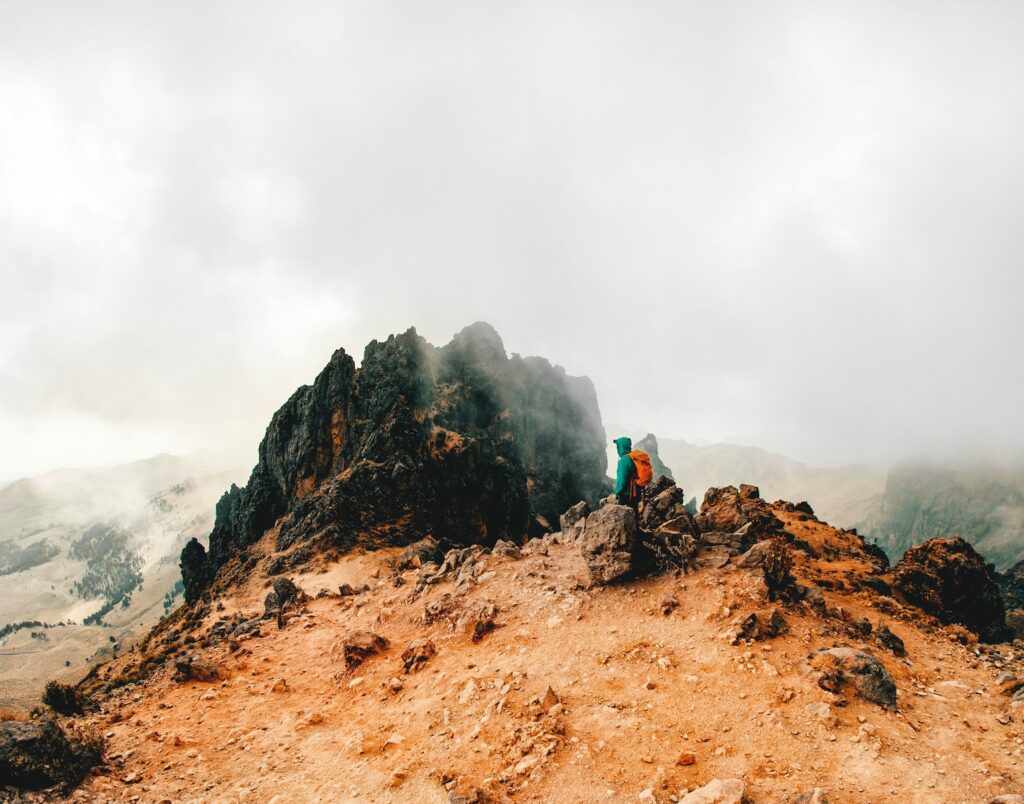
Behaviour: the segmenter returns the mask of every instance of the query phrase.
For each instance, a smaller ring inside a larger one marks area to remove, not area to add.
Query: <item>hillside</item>
[[[1010,464],[978,463],[949,463],[939,464],[916,461],[900,464],[889,471],[884,490],[875,509],[858,524],[864,532],[878,539],[879,544],[896,560],[913,545],[940,535],[959,535],[1000,568],[1006,568],[1024,558],[1024,467]]]
[[[642,511],[613,503],[604,474],[606,438],[592,384],[540,358],[508,357],[494,329],[475,323],[439,349],[410,331],[367,346],[360,367],[340,349],[312,384],[298,389],[272,417],[248,482],[221,495],[207,548],[195,537],[180,550],[185,603],[70,686],[47,686],[43,706],[28,719],[0,719],[0,779],[45,798],[74,793],[80,800],[433,801],[466,804],[512,801],[719,802],[994,802],[1023,790],[1024,642],[1013,642],[997,577],[983,558],[962,538],[936,538],[914,548],[894,568],[880,549],[853,531],[827,525],[805,501],[768,503],[755,485],[708,487],[695,513],[686,490],[664,476],[647,488]],[[104,526],[77,533],[69,555],[114,552],[114,578],[134,578],[125,527]],[[682,483],[696,456],[677,467],[663,448],[660,456]]]
[[[218,468],[218,457],[204,454],[189,457],[163,456],[105,470],[66,470],[19,481],[0,490],[0,587],[5,591],[0,600],[0,709],[26,709],[36,703],[48,678],[78,678],[90,663],[109,655],[126,640],[142,637],[170,607],[181,602],[178,556],[183,545],[193,537],[205,538],[213,522],[212,507],[218,495],[237,473]]]
[[[714,779],[737,779],[753,802],[789,801],[818,787],[833,801],[983,802],[1022,789],[1020,716],[1006,672],[1022,673],[1020,648],[982,645],[960,627],[944,628],[920,611],[875,592],[878,567],[857,537],[830,527],[785,503],[768,510],[803,548],[794,551],[796,580],[824,593],[790,605],[768,601],[762,568],[704,543],[693,571],[664,573],[607,586],[594,583],[578,542],[562,534],[532,541],[523,549],[477,553],[472,573],[453,572],[435,581],[436,564],[394,572],[397,548],[352,555],[292,579],[314,596],[289,610],[280,625],[260,618],[271,579],[255,576],[234,592],[169,619],[138,650],[108,663],[83,687],[101,696],[103,711],[85,719],[106,735],[111,772],[87,780],[80,795],[116,801],[139,795],[143,800],[538,801],[671,801]],[[891,710],[863,698],[854,684],[826,685],[815,650],[845,645],[877,656],[895,682],[896,706]],[[151,677],[121,686],[151,649],[187,636],[196,641],[184,651],[214,680],[175,680],[174,662],[159,665]],[[357,664],[345,640],[361,630],[384,637],[387,645]],[[339,584],[368,590],[339,597]],[[101,695],[102,682],[120,678],[109,694]],[[270,534],[255,549],[273,552]],[[760,627],[749,626],[753,612],[761,612]],[[903,640],[903,653],[882,625]]]

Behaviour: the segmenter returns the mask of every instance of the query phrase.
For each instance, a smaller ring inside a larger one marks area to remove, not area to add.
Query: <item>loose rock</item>
[[[411,641],[401,656],[406,673],[414,672],[421,667],[437,653],[436,647],[430,639],[422,638]]]
[[[359,631],[352,634],[344,640],[342,647],[343,651],[343,658],[346,669],[351,669],[361,664],[372,655],[378,654],[386,650],[389,644],[387,640],[383,637],[368,631]]]
[[[819,687],[838,694],[848,685],[852,685],[859,696],[880,706],[893,708],[896,704],[896,686],[891,676],[880,661],[872,656],[861,651],[845,647],[838,647],[829,649],[821,649],[812,654],[810,658],[811,665],[822,672],[818,680]]]

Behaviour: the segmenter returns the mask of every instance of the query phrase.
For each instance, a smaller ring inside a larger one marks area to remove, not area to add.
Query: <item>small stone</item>
[[[693,766],[696,762],[696,755],[691,752],[683,751],[678,758],[676,764],[680,766]]]

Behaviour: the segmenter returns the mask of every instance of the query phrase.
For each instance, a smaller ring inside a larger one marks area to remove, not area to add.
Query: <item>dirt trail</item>
[[[309,594],[340,580],[373,585],[367,594],[311,600],[279,630],[273,620],[232,654],[226,643],[203,652],[227,677],[219,682],[175,682],[166,667],[144,683],[123,688],[95,721],[107,736],[111,772],[91,778],[72,798],[105,801],[271,801],[446,802],[481,789],[497,801],[635,802],[645,789],[663,803],[716,778],[740,778],[754,802],[789,801],[801,792],[821,786],[833,802],[984,802],[1001,793],[1023,792],[1021,715],[1006,720],[1009,698],[997,689],[997,673],[1017,670],[1019,650],[1002,645],[999,659],[953,640],[956,633],[885,615],[866,592],[825,591],[827,606],[844,610],[845,620],[819,617],[803,605],[783,610],[789,632],[768,641],[732,644],[737,625],[748,613],[768,608],[759,570],[726,566],[592,590],[577,547],[537,543],[519,559],[486,555],[477,584],[463,594],[444,581],[415,593],[416,571],[406,572],[396,588],[382,553],[345,558],[325,576],[293,576]],[[816,647],[857,646],[880,658],[898,685],[898,711],[822,691],[806,658]],[[384,653],[346,671],[340,648],[347,635],[365,628],[390,641]],[[851,638],[845,624],[866,617],[875,627],[884,622],[906,643],[906,660],[884,650],[873,637]],[[850,535],[776,510],[790,531],[820,549]],[[849,559],[830,562],[802,559],[796,568],[801,580],[823,578],[833,585],[858,569]],[[474,643],[470,625],[458,630],[452,623],[488,602],[497,604],[496,628]],[[427,636],[438,650],[418,671],[405,674],[401,655],[409,642]],[[258,614],[265,589],[255,584],[208,621],[237,610]],[[424,609],[441,610],[451,609],[427,624]]]

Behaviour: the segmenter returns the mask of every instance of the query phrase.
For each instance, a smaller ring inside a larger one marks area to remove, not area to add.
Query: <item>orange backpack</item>
[[[634,463],[636,470],[636,475],[635,482],[639,487],[643,487],[649,484],[653,478],[653,470],[650,458],[648,454],[638,450],[627,453]]]

